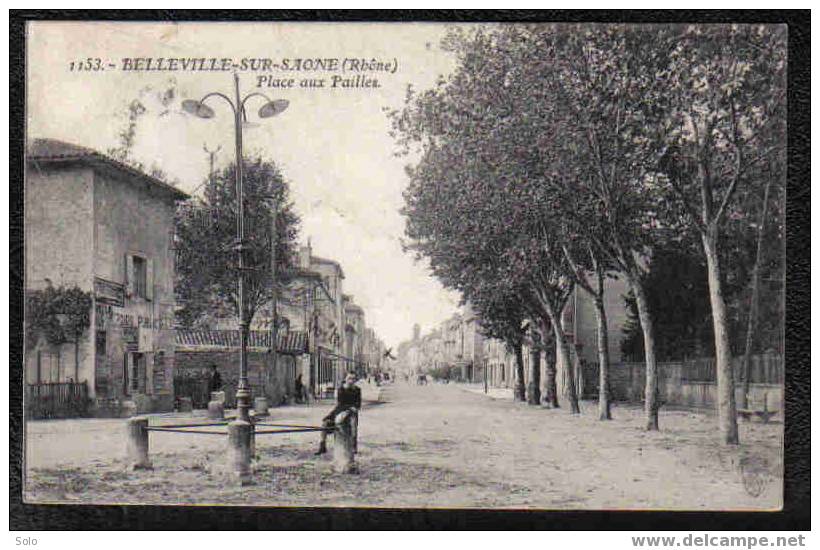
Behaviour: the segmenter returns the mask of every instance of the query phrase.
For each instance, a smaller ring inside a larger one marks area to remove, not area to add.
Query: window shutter
[[[126,260],[125,267],[125,276],[126,292],[126,296],[130,298],[134,295],[134,271],[133,256],[129,254],[126,254],[125,259]]]
[[[130,375],[131,367],[130,363],[131,353],[125,352],[123,356],[123,368],[122,389],[124,395],[130,395]]]
[[[146,298],[149,300],[153,300],[154,290],[154,281],[153,258],[146,258]]]

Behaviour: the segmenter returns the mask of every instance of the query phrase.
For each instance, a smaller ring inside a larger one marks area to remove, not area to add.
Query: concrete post
[[[250,411],[249,416],[249,421],[251,424],[250,447],[250,452],[251,460],[257,459],[255,441],[256,443],[255,434],[255,425],[258,421],[256,413],[254,411]]]
[[[356,450],[356,444],[355,439],[357,431],[357,418],[356,414],[350,411],[345,411],[335,416],[335,430],[333,433],[334,444],[333,449],[333,467],[335,472],[347,474],[358,473],[358,469],[354,459],[354,454]]]
[[[351,424],[351,436],[353,443],[353,450],[354,454],[358,454],[358,413],[356,413],[351,415],[350,426]]]
[[[129,468],[134,469],[151,469],[152,465],[149,458],[149,444],[148,419],[143,417],[135,417],[127,420],[126,431],[126,461]]]
[[[267,416],[268,412],[268,402],[266,397],[256,397],[254,400],[254,411],[257,416]]]
[[[181,397],[179,400],[178,412],[182,412],[189,413],[193,411],[192,399],[189,397]]]
[[[253,438],[253,426],[250,422],[242,420],[236,420],[228,424],[228,462],[229,474],[242,485],[249,485],[252,483],[251,474],[251,442]]]
[[[208,419],[212,419],[219,420],[224,419],[224,405],[222,401],[213,400],[208,403]]]
[[[120,408],[120,414],[122,418],[127,418],[136,417],[138,413],[138,409],[137,405],[134,401],[130,400],[126,400],[121,403]]]

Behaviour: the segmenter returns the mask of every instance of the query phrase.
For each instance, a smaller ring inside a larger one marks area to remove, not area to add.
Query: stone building
[[[417,322],[413,327],[412,338],[399,344],[396,349],[396,365],[395,369],[398,374],[406,379],[416,374],[419,367],[419,357],[421,333],[421,327]]]
[[[488,386],[502,388],[514,388],[517,378],[515,354],[501,341],[484,337],[481,332],[479,320],[467,305],[461,313],[457,313],[422,337],[419,325],[414,325],[413,338],[398,345],[398,365],[403,372],[411,375],[444,366],[456,366],[459,380],[476,383],[484,382],[485,372]],[[593,300],[585,291],[576,286],[563,311],[562,321],[573,361],[579,364],[594,364],[598,362],[597,337],[597,325]],[[620,346],[621,334],[627,315],[623,297],[629,290],[622,279],[605,279],[605,306],[607,310],[610,361],[613,365],[622,361]],[[522,361],[524,365],[524,385],[529,382],[532,357],[530,343],[525,343],[522,348]],[[563,395],[566,386],[560,361],[550,356],[549,361],[557,364],[557,383],[559,395]],[[592,370],[577,369],[576,387],[582,395],[585,386],[584,373]],[[542,385],[545,380],[546,358],[542,352],[539,360]]]
[[[175,392],[177,396],[191,398],[194,408],[206,408],[209,400],[209,384],[212,365],[216,366],[221,378],[227,407],[236,406],[235,394],[238,386],[240,337],[238,329],[218,330],[196,330],[176,329]],[[278,333],[277,354],[272,354],[272,332],[252,330],[249,335],[248,358],[248,381],[253,397],[266,397],[270,405],[275,406],[294,398],[294,383],[297,376],[309,362],[307,333],[302,331],[282,331]]]
[[[92,293],[91,326],[80,343],[77,363],[73,353],[38,342],[26,352],[26,382],[31,385],[59,382],[86,383],[88,396],[99,409],[129,407],[141,412],[170,410],[173,405],[174,323],[174,263],[173,240],[175,203],[188,195],[169,184],[90,149],[51,139],[36,139],[28,146],[25,181],[25,226],[26,290],[43,289],[47,284],[73,286]]]
[[[314,256],[309,242],[300,247],[296,263],[297,269],[287,292],[283,293],[277,305],[279,316],[287,318],[291,330],[305,330],[308,335],[310,357],[303,374],[304,383],[316,393],[321,393],[339,384],[349,370],[357,371],[361,377],[367,373],[367,329],[364,310],[354,302],[353,297],[344,293],[344,272],[340,263],[335,260]]]
[[[364,312],[362,308],[353,302],[353,297],[348,295],[344,295],[345,333],[343,368],[344,372],[355,372],[360,377],[365,375],[366,371],[366,366],[364,360],[364,343],[365,321]]]
[[[339,358],[343,357],[343,307],[340,303],[344,275],[338,262],[312,256],[310,244],[300,247],[287,275],[287,283],[279,288],[275,305],[269,302],[259,307],[251,323],[251,339],[259,343],[249,356],[249,378],[255,395],[266,395],[273,405],[293,395],[295,378],[300,375],[304,387],[315,396],[322,393],[323,388],[335,385],[340,371]],[[227,349],[197,343],[202,341],[227,342],[226,334],[237,332],[238,326],[235,317],[217,316],[209,323],[213,334],[206,337],[196,330],[186,337],[179,376],[198,377],[205,362],[211,361],[230,376],[233,371],[229,367],[236,362],[235,356],[223,369],[220,359],[230,357],[223,354]],[[271,346],[274,317],[277,321],[278,352],[273,355]],[[197,384],[186,380],[196,394],[199,390]]]
[[[372,328],[368,327],[364,330],[363,353],[363,359],[366,372],[368,376],[388,373],[393,370],[392,365],[388,364],[389,359],[385,357],[386,351],[386,346],[378,337]]]
[[[594,302],[587,292],[576,286],[569,299],[562,314],[562,322],[573,361],[577,364],[598,364],[597,329]],[[606,279],[604,296],[607,319],[610,364],[614,365],[623,361],[620,346],[623,326],[627,318],[627,313],[623,297],[629,291],[626,283],[620,279]],[[489,384],[494,387],[514,388],[516,378],[514,354],[499,340],[487,339],[485,343],[485,355]],[[556,364],[557,373],[556,382],[560,396],[564,394],[566,386],[559,357],[548,359]],[[522,351],[525,376],[525,386],[529,382],[531,354],[530,346],[525,344]],[[580,368],[576,373],[576,386],[581,396],[585,393],[584,371]],[[542,384],[546,380],[545,373],[547,358],[542,355],[540,360]]]
[[[463,381],[482,381],[484,374],[484,338],[480,331],[478,320],[468,306],[460,313],[456,313],[422,337],[418,324],[414,326],[413,339],[400,345],[398,349],[399,354],[398,361],[401,370],[409,375],[444,368],[450,370],[450,376]]]

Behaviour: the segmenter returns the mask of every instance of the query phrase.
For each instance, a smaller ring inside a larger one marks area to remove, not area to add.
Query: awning
[[[193,330],[177,329],[175,337],[177,351],[211,351],[238,350],[240,346],[240,337],[239,330]],[[303,331],[278,332],[277,353],[292,355],[301,355],[308,352],[308,334]],[[249,336],[249,343],[248,350],[253,351],[269,351],[271,347],[271,333],[267,331],[250,331]]]

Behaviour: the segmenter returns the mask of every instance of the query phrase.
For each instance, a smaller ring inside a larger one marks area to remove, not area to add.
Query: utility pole
[[[750,391],[750,365],[754,334],[758,312],[760,269],[762,259],[768,207],[772,181],[770,178],[765,186],[763,202],[758,228],[755,261],[752,273],[752,284],[749,313],[747,322],[745,346],[742,365],[743,379],[743,390],[741,400],[741,408],[748,408],[748,395]]]
[[[209,158],[209,179],[213,182],[214,174],[215,158],[217,153],[221,150],[221,145],[216,148],[216,149],[212,151],[207,148],[207,144],[203,143],[203,150],[208,154]]]
[[[276,270],[277,266],[277,217],[278,203],[276,199],[276,191],[272,189],[271,204],[271,242],[270,265],[272,282],[271,283],[271,308],[272,320],[271,339],[272,337],[271,349],[273,369],[277,369],[278,341],[278,309],[277,305],[278,297],[277,281],[278,281]]]

